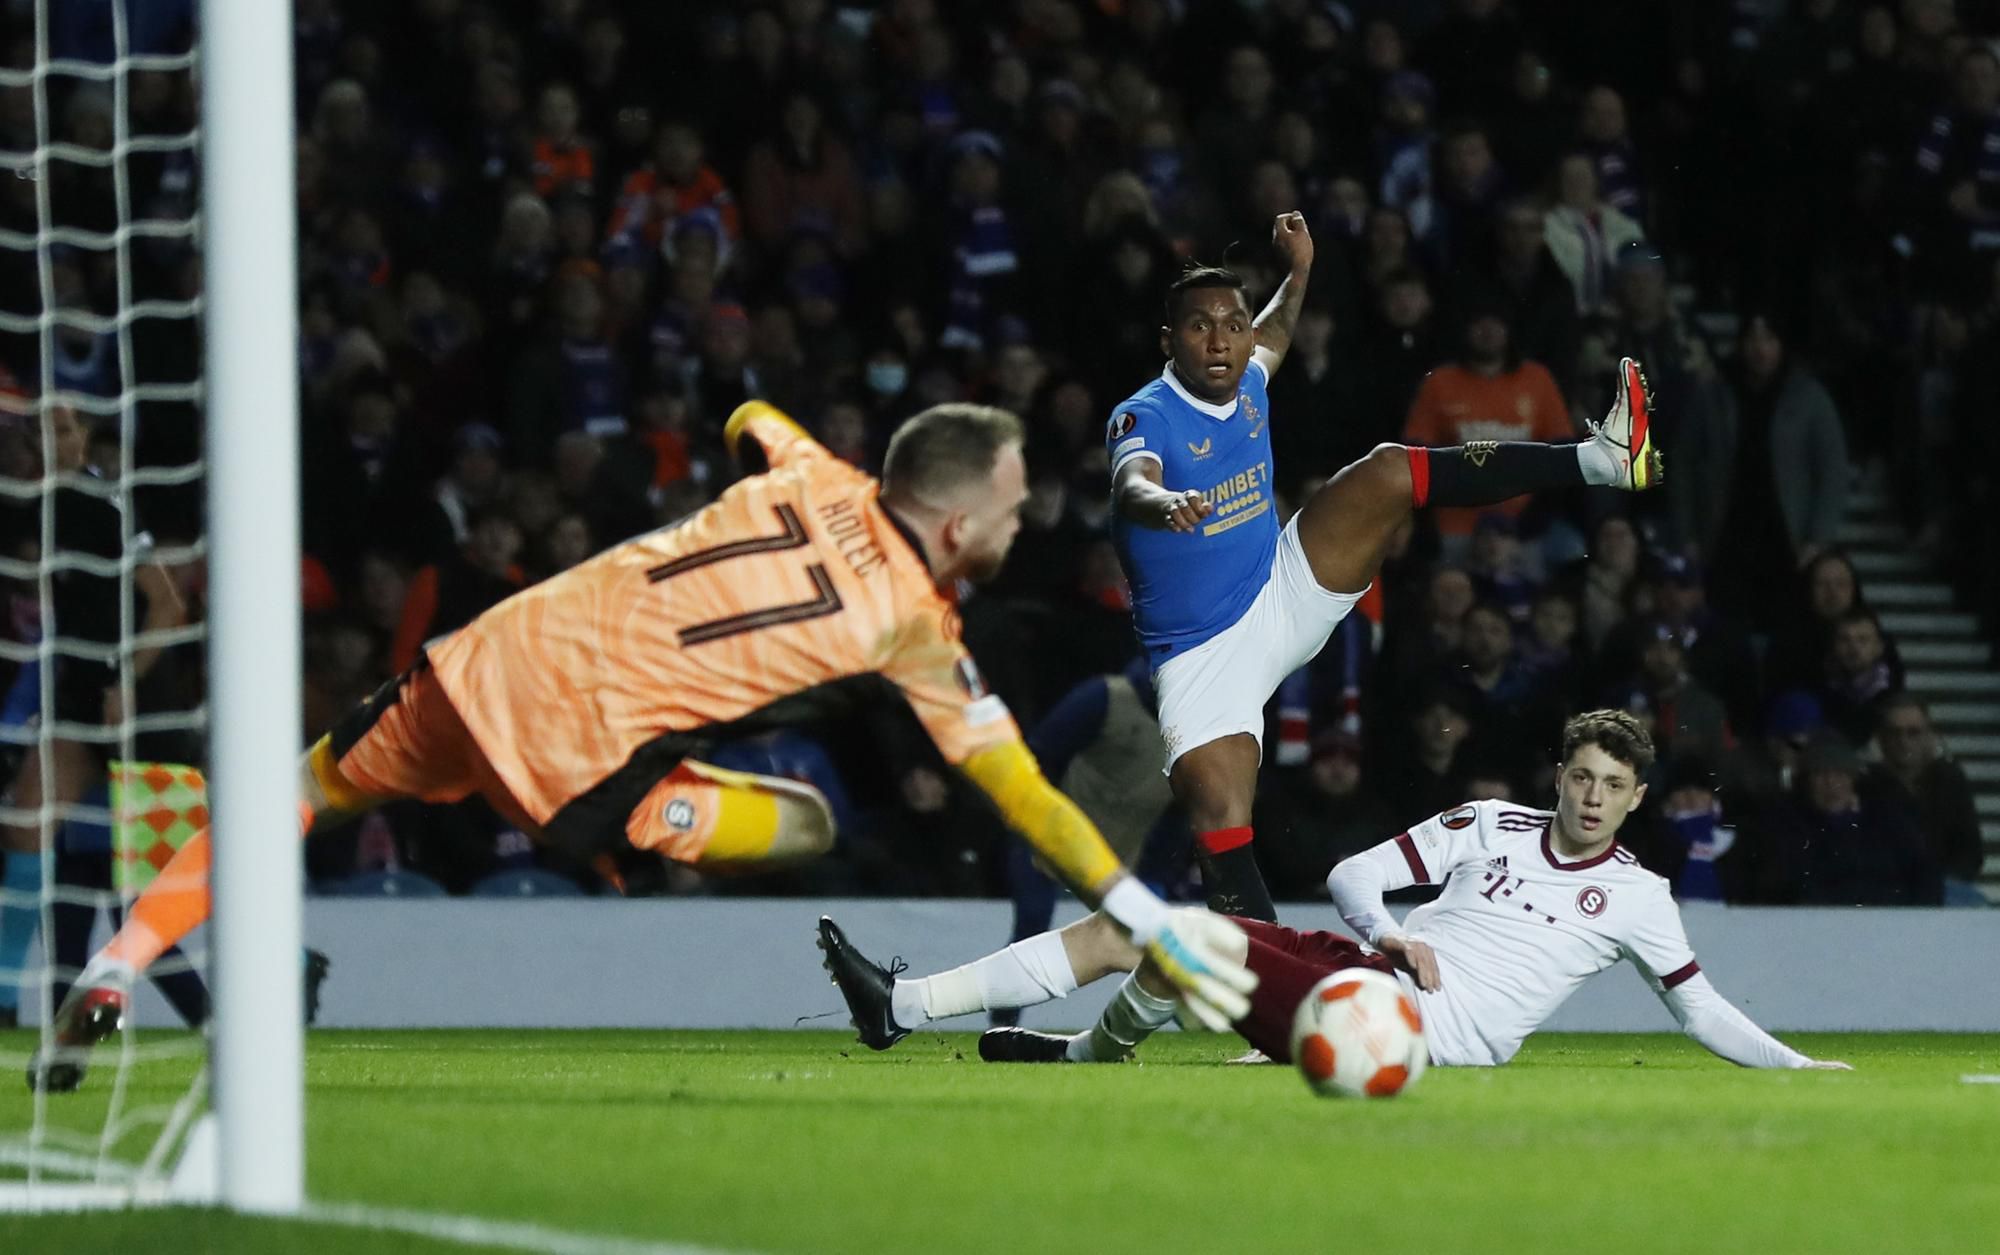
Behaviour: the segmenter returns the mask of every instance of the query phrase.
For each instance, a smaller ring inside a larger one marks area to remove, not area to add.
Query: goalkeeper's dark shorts
[[[1232,916],[1249,938],[1247,965],[1259,978],[1248,1014],[1234,1025],[1241,1037],[1273,1059],[1290,1063],[1290,1036],[1298,1005],[1317,983],[1335,972],[1352,968],[1366,968],[1394,976],[1394,963],[1385,955],[1367,950],[1347,936],[1328,931],[1303,932],[1260,920]]]

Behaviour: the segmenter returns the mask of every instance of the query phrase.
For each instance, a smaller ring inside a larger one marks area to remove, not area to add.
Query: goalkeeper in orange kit
[[[1006,706],[986,689],[961,640],[950,588],[996,575],[1016,534],[1026,493],[1020,421],[1002,409],[942,404],[910,418],[890,439],[881,482],[838,460],[775,408],[752,401],[731,415],[724,439],[738,459],[763,468],[680,525],[633,539],[499,604],[441,642],[310,749],[300,766],[301,822],[307,830],[400,797],[445,803],[476,793],[539,839],[586,859],[625,845],[704,868],[746,868],[820,854],[835,835],[826,800],[802,783],[718,769],[701,760],[716,742],[823,715],[838,704],[900,695],[939,747],[1071,887],[1102,909],[1155,957],[1196,1015],[1220,1027],[1243,1014],[1254,978],[1223,943],[1235,926],[1201,909],[1171,909],[1123,869],[1092,823],[1042,776]],[[30,1067],[30,1084],[68,1090],[80,1083],[89,1048],[121,1025],[133,976],[208,916],[210,843],[201,833],[164,868],[58,1013],[55,1055]]]

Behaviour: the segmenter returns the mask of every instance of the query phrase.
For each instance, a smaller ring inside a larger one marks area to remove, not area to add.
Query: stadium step
[[[1982,729],[2000,724],[2000,702],[1974,702],[1940,701],[1929,703],[1933,721],[1941,727],[1959,727],[1974,726]]]
[[[2000,734],[1984,734],[1971,733],[1954,735],[1950,738],[1949,749],[1956,758],[2000,757]]]
[[[1849,559],[1856,571],[1865,577],[1871,575],[1919,576],[1929,573],[1931,565],[1924,554],[1907,549],[1885,548],[1881,549],[1861,549],[1850,552]]]
[[[1883,627],[1902,643],[1905,638],[1938,637],[1975,637],[1979,629],[1976,615],[1960,612],[1910,611],[1889,610],[1879,614]]]
[[[1983,820],[1989,817],[2000,818],[2000,793],[1984,793],[1976,796],[1975,801],[1976,812]]]
[[[1994,822],[1982,822],[1980,826],[1981,834],[1985,844],[1989,847],[2000,847],[2000,821]]]
[[[1861,513],[1891,508],[1893,502],[1886,489],[1884,479],[1879,475],[1870,475],[1864,471],[1853,476],[1845,501],[1848,514]]]
[[[1975,671],[1971,669],[1941,669],[1937,667],[1910,667],[1907,684],[1921,693],[1961,693],[1965,695],[1993,693],[2000,693],[2000,671]]]
[[[1946,608],[1955,604],[1950,586],[1939,582],[1890,580],[1872,581],[1864,578],[1862,582],[1870,601],[1879,607],[1931,607]]]
[[[1986,643],[1975,640],[1915,640],[1905,643],[1899,642],[1899,652],[1905,664],[1934,667],[1985,667],[1991,660],[1991,648]]]
[[[1977,784],[2000,785],[2000,760],[1961,760],[1960,765],[1969,780]]]
[[[1866,546],[1897,546],[1907,543],[1907,537],[1904,527],[1892,521],[1849,517],[1839,528],[1836,538],[1840,544],[1854,551]]]
[[[2000,694],[2000,673],[1982,670],[1945,670],[1926,668],[1910,668],[1907,674],[1906,686],[1918,693],[1950,696]]]

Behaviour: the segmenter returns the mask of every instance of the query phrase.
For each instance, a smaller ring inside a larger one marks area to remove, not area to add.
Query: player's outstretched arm
[[[748,474],[761,473],[799,456],[822,451],[821,447],[803,427],[788,415],[766,402],[754,400],[739,405],[724,424],[723,441],[729,456]]]
[[[1059,877],[1118,924],[1158,967],[1197,1017],[1220,1031],[1249,1011],[1248,997],[1257,981],[1239,956],[1243,950],[1228,943],[1241,935],[1232,922],[1204,911],[1173,910],[1125,870],[1090,820],[1045,778],[1024,744],[1014,740],[976,752],[960,765],[965,774],[992,799],[1009,825],[1042,855]]]
[[[1839,1070],[1851,1070],[1851,1066],[1841,1061],[1815,1060],[1778,1042],[1719,994],[1704,975],[1698,972],[1669,988],[1660,989],[1660,996],[1687,1034],[1719,1057],[1744,1067]]]
[[[1252,357],[1264,366],[1267,377],[1275,372],[1288,352],[1295,326],[1302,308],[1314,253],[1314,247],[1302,213],[1293,212],[1279,215],[1273,223],[1273,246],[1289,264],[1289,273],[1254,323],[1257,343]]]
[[[1167,490],[1163,485],[1160,464],[1156,459],[1140,457],[1127,461],[1114,478],[1113,493],[1114,506],[1125,519],[1142,527],[1186,533],[1194,531],[1213,511],[1213,504],[1195,492]]]
[[[1719,994],[1700,969],[1686,936],[1684,924],[1664,881],[1654,877],[1654,894],[1635,911],[1619,944],[1687,1034],[1719,1057],[1748,1068],[1829,1068],[1847,1070],[1846,1063],[1813,1060],[1771,1037]]]

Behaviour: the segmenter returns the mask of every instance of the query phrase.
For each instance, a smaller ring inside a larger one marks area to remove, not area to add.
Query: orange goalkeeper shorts
[[[538,833],[539,827],[498,777],[424,658],[414,666],[341,720],[330,734],[331,749],[343,778],[371,802],[410,799],[436,803],[457,802],[477,792],[507,820],[527,833]]]

